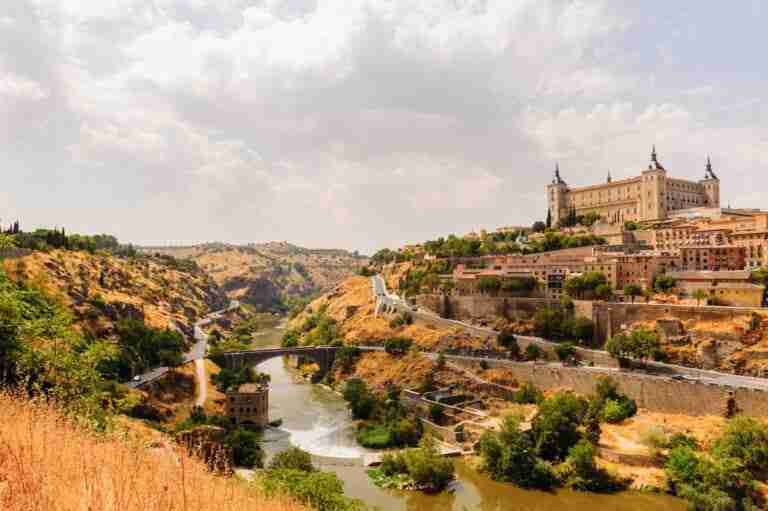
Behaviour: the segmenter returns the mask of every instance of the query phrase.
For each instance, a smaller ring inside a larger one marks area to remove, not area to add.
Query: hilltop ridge
[[[326,291],[367,263],[367,258],[356,253],[340,249],[309,249],[286,242],[253,243],[245,245],[237,245],[216,242],[190,246],[168,247],[143,247],[139,249],[142,253],[169,255],[182,260],[194,261],[202,270],[206,271],[223,290],[229,298],[252,304],[263,310],[286,310],[286,302]]]

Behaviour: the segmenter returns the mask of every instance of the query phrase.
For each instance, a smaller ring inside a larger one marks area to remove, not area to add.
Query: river
[[[399,492],[380,489],[370,482],[363,468],[355,460],[368,450],[357,446],[354,437],[354,427],[344,401],[336,394],[322,387],[309,384],[298,378],[285,364],[282,358],[275,358],[260,364],[258,369],[271,375],[270,402],[269,412],[271,419],[283,418],[283,424],[279,430],[269,430],[265,435],[264,449],[269,457],[291,445],[296,445],[313,454],[317,466],[324,470],[335,472],[345,484],[345,493],[387,511],[461,511],[465,510],[494,511],[542,511],[556,509],[583,511],[683,511],[687,508],[682,501],[665,496],[630,492],[613,495],[602,495],[560,490],[553,492],[527,491],[508,484],[497,483],[472,469],[460,459],[456,460],[456,480],[447,491],[437,495],[427,495],[417,492]],[[261,347],[278,345],[282,332],[278,327],[265,332],[256,338],[254,346]]]

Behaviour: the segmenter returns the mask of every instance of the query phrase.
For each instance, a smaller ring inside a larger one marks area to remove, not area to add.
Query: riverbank
[[[638,492],[625,492],[613,495],[602,495],[561,490],[553,492],[543,492],[523,490],[512,485],[493,481],[475,470],[470,460],[455,457],[456,479],[445,492],[434,495],[417,492],[386,490],[376,487],[368,476],[359,458],[376,452],[360,447],[355,440],[356,427],[348,412],[346,403],[336,391],[325,385],[313,385],[290,368],[282,358],[274,358],[259,365],[258,370],[271,375],[270,402],[270,418],[283,418],[282,428],[268,430],[263,445],[268,459],[276,453],[293,445],[308,451],[318,469],[334,472],[345,484],[345,493],[351,497],[360,499],[385,511],[462,511],[466,509],[508,510],[510,502],[520,503],[520,509],[536,511],[550,510],[558,506],[579,511],[645,511],[649,509],[668,511],[682,511],[686,507],[682,501],[663,495],[655,495]],[[278,346],[283,331],[275,329],[271,333],[257,337],[258,347]],[[275,342],[269,345],[266,339],[271,339]]]

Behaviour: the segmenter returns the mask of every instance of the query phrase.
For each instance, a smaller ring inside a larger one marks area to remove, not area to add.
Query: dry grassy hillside
[[[190,247],[169,247],[161,248],[149,247],[142,249],[145,253],[160,253],[193,260],[203,269],[211,275],[226,292],[229,298],[236,299],[259,306],[265,309],[274,308],[287,298],[307,296],[317,292],[325,291],[366,263],[367,259],[343,250],[307,249],[283,242],[243,245],[209,244]]]
[[[31,281],[58,297],[74,312],[78,325],[98,336],[109,334],[114,321],[127,317],[144,318],[147,324],[159,328],[167,328],[174,325],[183,329],[212,308],[222,305],[226,299],[216,283],[195,265],[161,257],[141,257],[132,259],[73,251],[56,250],[51,252],[36,252],[19,259],[7,259],[2,261],[3,268],[11,279]]]
[[[214,509],[218,511],[297,511],[307,509],[285,498],[267,498],[254,489],[235,480],[213,475],[199,462],[189,457],[180,449],[158,441],[151,447],[124,438],[98,436],[77,427],[63,418],[48,406],[17,400],[5,394],[0,394],[0,480],[0,508],[4,511],[68,511],[91,510],[150,511],[189,511]]]
[[[478,346],[481,341],[454,327],[437,327],[415,323],[397,326],[391,323],[392,316],[374,316],[375,308],[370,279],[366,277],[354,276],[344,280],[332,290],[314,301],[300,314],[290,322],[289,329],[300,328],[310,315],[322,309],[326,310],[325,314],[337,321],[340,333],[349,344],[360,344],[380,342],[389,337],[397,336],[408,337],[421,347],[430,350],[437,350],[448,347],[469,346]]]

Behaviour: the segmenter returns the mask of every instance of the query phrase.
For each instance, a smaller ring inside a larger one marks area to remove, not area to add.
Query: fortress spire
[[[564,183],[560,175],[559,168],[559,162],[556,162],[555,172],[554,175],[553,184],[560,184]]]
[[[656,149],[654,144],[652,147],[651,159],[651,163],[649,166],[649,170],[665,170],[663,166],[658,161]]]
[[[611,183],[612,182],[612,178],[610,170],[609,169],[607,176],[607,183]]]
[[[713,171],[710,157],[708,154],[707,158],[707,162],[705,172],[705,179],[717,179],[717,177]]]

